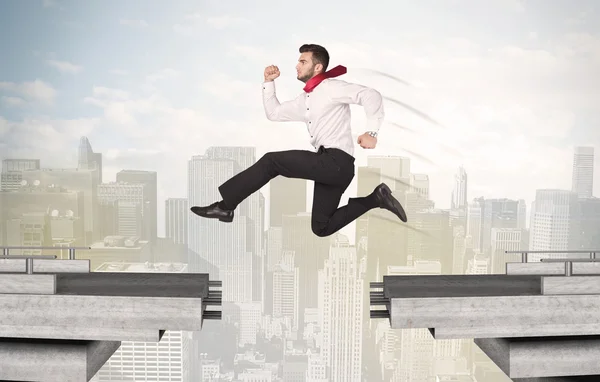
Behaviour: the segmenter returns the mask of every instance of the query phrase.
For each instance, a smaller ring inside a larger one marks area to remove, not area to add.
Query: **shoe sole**
[[[386,196],[390,196],[391,197],[393,206],[395,210],[394,212],[398,215],[399,215],[400,220],[407,223],[407,219],[406,214],[403,208],[399,202],[393,197],[391,189],[385,184],[383,184],[382,189],[384,191],[384,195]]]

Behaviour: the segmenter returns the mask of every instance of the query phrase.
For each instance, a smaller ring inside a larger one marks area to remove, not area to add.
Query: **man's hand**
[[[276,65],[266,66],[264,73],[264,77],[265,81],[272,81],[278,77],[279,77],[280,73],[279,69]]]
[[[374,149],[377,143],[377,138],[375,137],[370,136],[368,133],[364,133],[358,137],[358,139],[357,143],[363,148],[368,149]]]

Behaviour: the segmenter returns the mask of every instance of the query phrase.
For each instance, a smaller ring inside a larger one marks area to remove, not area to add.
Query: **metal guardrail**
[[[563,254],[572,254],[570,253],[579,254],[584,254],[582,253],[590,254],[590,259],[595,259],[597,253],[600,253],[600,249],[598,250],[565,250],[561,251],[557,250],[553,251],[554,250],[547,250],[525,251],[522,250],[518,251],[505,251],[505,254],[522,254],[522,263],[526,263],[528,259],[528,254],[552,254],[550,253],[558,254],[556,253]]]
[[[386,309],[371,309],[369,313],[370,313],[370,318],[385,318],[390,319],[390,314],[389,309],[390,299],[385,297],[384,291],[382,290],[384,286],[384,282],[371,282],[370,285],[371,290],[369,294],[370,302],[370,307],[375,307],[384,306]]]
[[[217,290],[213,289],[222,287],[222,281],[213,280],[208,282],[208,296],[203,300],[203,304],[205,307],[212,306],[222,306],[222,290]],[[203,319],[207,319],[216,320],[222,319],[222,311],[214,310],[204,310],[203,315]]]
[[[55,255],[7,255],[9,256],[4,255],[0,255],[0,258],[7,259],[34,259],[32,258],[39,259],[55,259],[58,257]]]
[[[597,261],[596,254],[600,253],[600,249],[598,250],[547,250],[525,251],[505,251],[506,254],[522,254],[522,263],[528,263],[528,254],[589,254],[591,258],[587,259],[570,259],[566,258],[562,259],[545,259],[548,262],[565,262],[565,276],[571,276],[573,268],[573,262],[593,262]],[[544,259],[540,259],[543,263]]]
[[[10,256],[9,252],[11,249],[16,250],[62,250],[69,250],[69,260],[75,260],[75,250],[91,250],[91,247],[84,247],[50,246],[2,246],[0,247],[3,251],[3,256]]]

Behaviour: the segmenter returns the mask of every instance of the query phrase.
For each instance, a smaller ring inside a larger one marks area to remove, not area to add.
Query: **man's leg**
[[[291,178],[299,178],[327,184],[344,184],[349,175],[340,167],[331,156],[324,154],[321,150],[317,153],[304,150],[287,150],[289,151],[268,152],[253,165],[233,177],[219,187],[219,191],[224,199],[205,207],[192,207],[191,211],[200,216],[210,218],[217,218],[222,221],[229,222],[233,220],[233,211],[242,201],[265,185],[272,179],[279,175]]]
[[[246,170],[233,177],[219,187],[220,192],[226,205],[233,209],[246,198],[268,183],[272,179],[279,175],[290,178],[297,178],[332,184],[340,184],[340,179],[345,174],[340,174],[339,167],[328,155],[304,150],[287,150],[289,151],[268,152],[253,165]]]
[[[331,235],[355,220],[365,213],[374,208],[383,208],[392,212],[406,223],[406,215],[400,203],[391,195],[391,191],[385,183],[379,184],[371,194],[363,197],[350,198],[348,204],[342,207],[338,208],[341,197],[347,187],[343,187],[315,182],[313,199],[312,218],[311,226],[313,233],[318,236],[323,237]]]
[[[320,237],[326,237],[338,231],[345,226],[370,209],[376,207],[376,204],[365,198],[363,206],[358,202],[352,202],[352,198],[346,206],[338,208],[341,197],[347,187],[332,185],[328,185],[323,183],[315,182],[314,187],[312,211],[311,216],[311,227],[314,234]]]

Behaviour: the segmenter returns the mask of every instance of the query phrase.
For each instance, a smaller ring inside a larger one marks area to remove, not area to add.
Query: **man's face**
[[[296,67],[297,73],[297,79],[301,81],[306,83],[310,79],[316,74],[316,70],[319,70],[321,66],[320,64],[315,65],[312,60],[312,52],[301,53],[299,60],[298,58],[298,63]]]

